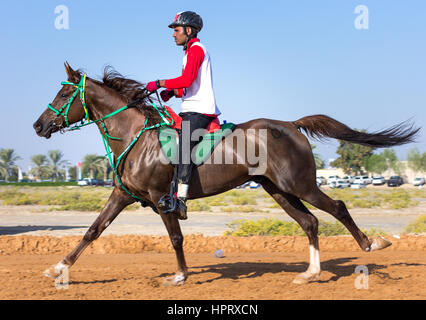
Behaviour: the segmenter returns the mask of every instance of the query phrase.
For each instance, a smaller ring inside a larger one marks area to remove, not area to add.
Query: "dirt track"
[[[181,287],[166,287],[161,283],[164,278],[173,274],[176,267],[175,257],[168,238],[160,236],[108,236],[102,237],[89,247],[69,272],[70,280],[68,289],[57,290],[52,279],[44,277],[41,273],[50,265],[56,263],[79,241],[80,237],[0,236],[0,277],[2,284],[0,299],[206,299],[210,300],[221,299],[420,299],[426,299],[426,236],[403,236],[399,239],[390,236],[393,245],[385,250],[371,253],[364,253],[357,246],[353,238],[345,236],[320,238],[322,271],[321,280],[305,285],[296,285],[291,282],[297,274],[306,270],[309,260],[307,239],[303,237],[254,237],[253,238],[185,236],[185,249],[190,275],[185,285]],[[362,275],[355,273],[356,266],[366,266],[369,272],[368,289],[356,289],[355,282]],[[225,252],[225,258],[218,259],[212,253],[219,248]]]

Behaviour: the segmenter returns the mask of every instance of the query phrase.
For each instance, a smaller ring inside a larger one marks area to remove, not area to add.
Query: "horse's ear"
[[[67,61],[64,64],[66,72],[68,77],[68,81],[75,83],[78,83],[80,80],[80,75],[78,71],[74,71]]]

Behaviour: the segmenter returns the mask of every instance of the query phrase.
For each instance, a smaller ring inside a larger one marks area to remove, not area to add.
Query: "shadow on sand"
[[[235,280],[249,278],[256,278],[268,273],[275,274],[283,272],[290,273],[301,273],[307,270],[309,264],[305,262],[281,263],[242,262],[235,263],[225,263],[189,267],[189,276],[194,275],[208,273],[218,274],[218,276],[210,279],[196,282],[197,284],[210,283],[222,279],[230,279]],[[320,283],[325,283],[337,281],[341,278],[352,276],[355,272],[355,268],[360,264],[352,263],[358,257],[346,257],[344,258],[332,259],[321,262],[322,271],[326,271],[334,274],[329,279],[314,281]],[[388,265],[368,264],[367,267],[370,274],[377,273],[383,277],[391,279],[390,274],[378,270],[387,269]],[[158,276],[160,278],[172,275],[173,274],[165,273]],[[392,279],[395,280],[401,279]]]
[[[84,228],[88,229],[88,226],[47,226],[39,225],[41,226],[32,225],[28,225],[26,226],[0,226],[0,236],[5,235],[13,235],[30,232],[37,231],[47,231],[64,230],[75,229]]]

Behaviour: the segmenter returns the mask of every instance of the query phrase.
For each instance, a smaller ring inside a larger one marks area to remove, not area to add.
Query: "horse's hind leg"
[[[301,198],[316,207],[331,214],[345,226],[349,231],[357,242],[361,249],[368,252],[370,251],[383,249],[391,245],[392,243],[381,237],[377,237],[370,240],[357,226],[348,211],[343,201],[339,200],[333,200],[324,193],[316,186],[310,189],[312,192]]]
[[[308,236],[310,247],[310,263],[308,269],[304,272],[296,276],[292,283],[299,284],[306,283],[310,281],[314,281],[319,279],[321,271],[319,252],[318,229],[318,220],[304,205],[299,199],[294,196],[287,193],[283,192],[270,182],[262,184],[264,188],[285,211],[299,224]]]
[[[119,189],[115,188],[100,214],[85,234],[83,238],[73,251],[57,264],[50,267],[43,273],[47,276],[52,277],[56,277],[61,274],[63,269],[71,267],[75,263],[78,258],[91,242],[98,238],[101,234],[125,207],[134,202],[132,198]]]

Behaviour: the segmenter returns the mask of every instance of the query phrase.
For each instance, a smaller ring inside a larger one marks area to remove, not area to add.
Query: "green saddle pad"
[[[204,135],[202,141],[195,146],[195,158],[194,163],[198,165],[202,164],[210,155],[218,143],[222,141],[222,139],[231,133],[235,127],[235,124],[231,123],[221,124],[221,129],[218,130],[212,133],[208,133]],[[178,164],[178,146],[177,142],[178,138],[178,134],[176,130],[168,127],[161,127],[158,132],[159,132],[159,141],[164,154],[169,160],[173,164]]]

